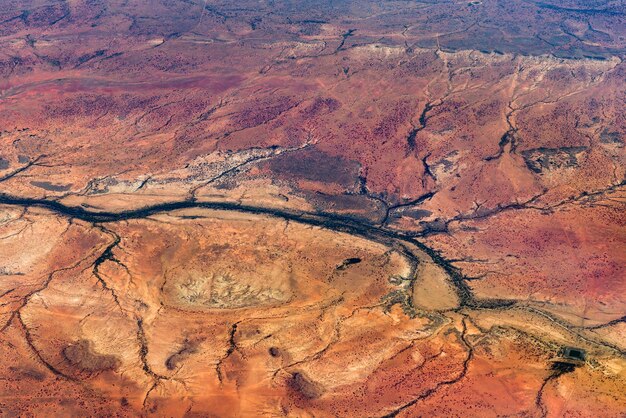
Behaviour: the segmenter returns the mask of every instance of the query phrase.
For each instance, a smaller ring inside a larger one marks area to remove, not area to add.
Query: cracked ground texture
[[[0,416],[250,417],[257,416],[373,417],[422,416],[623,417],[626,410],[626,79],[626,13],[620,0],[415,1],[251,1],[185,0],[113,1],[7,0],[0,5]],[[565,365],[553,361],[564,346],[585,350],[585,364]]]

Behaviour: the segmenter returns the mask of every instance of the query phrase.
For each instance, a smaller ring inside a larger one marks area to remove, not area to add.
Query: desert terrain
[[[621,0],[354,1],[80,0],[6,0],[0,7],[0,416],[245,417],[412,417],[417,416],[624,417],[626,405],[626,11]]]

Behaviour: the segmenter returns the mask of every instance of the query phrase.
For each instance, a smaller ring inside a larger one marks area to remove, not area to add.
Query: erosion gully
[[[364,238],[397,250],[407,258],[411,266],[409,278],[413,287],[419,257],[410,249],[411,244],[425,253],[448,273],[459,300],[459,310],[465,308],[505,308],[513,306],[516,302],[509,300],[477,300],[459,270],[444,258],[436,251],[415,239],[400,232],[390,230],[343,216],[320,212],[316,213],[264,207],[225,202],[206,202],[198,201],[193,198],[182,201],[157,204],[137,209],[115,212],[89,210],[79,206],[69,206],[54,200],[19,197],[0,193],[0,205],[18,206],[23,208],[36,207],[44,208],[59,215],[88,222],[104,230],[103,224],[135,219],[142,219],[154,215],[183,209],[198,208],[267,216],[323,228]],[[468,355],[458,376],[454,378],[440,383],[433,389],[388,413],[384,417],[395,417],[403,410],[432,395],[442,386],[452,385],[462,379],[467,372],[469,362],[473,354],[473,348],[465,342],[465,322],[462,337],[468,351]],[[98,278],[98,266],[104,260],[112,257],[111,251],[119,242],[119,238],[116,234],[113,243],[108,246],[94,265],[94,273]],[[146,398],[161,376],[156,376],[148,366],[144,356],[142,360],[145,370],[156,380],[146,396]],[[138,318],[138,337],[143,335],[142,321]],[[147,352],[147,343],[141,338],[142,353]],[[412,307],[412,291],[406,301]],[[232,332],[236,330],[236,323],[231,332],[231,348],[232,346]]]
[[[400,251],[411,263],[411,271],[409,279],[413,283],[419,257],[410,249],[411,245],[428,255],[434,263],[444,269],[448,275],[458,297],[459,307],[453,310],[464,316],[461,338],[468,351],[468,355],[458,375],[448,380],[441,382],[423,394],[387,413],[384,417],[395,417],[404,410],[434,394],[442,387],[452,385],[464,378],[468,371],[468,366],[473,354],[473,347],[466,340],[466,315],[462,312],[464,308],[475,309],[508,309],[517,305],[517,300],[495,299],[477,299],[467,284],[468,279],[454,266],[438,252],[413,237],[403,233],[341,215],[321,212],[309,212],[249,205],[227,202],[216,202],[198,201],[192,198],[182,201],[157,204],[136,209],[115,212],[90,210],[79,206],[69,206],[53,200],[21,197],[0,193],[0,205],[16,206],[24,208],[41,207],[65,217],[77,219],[92,223],[97,227],[103,228],[104,224],[127,220],[148,218],[153,215],[185,209],[198,208],[267,216],[322,228],[361,237]],[[622,350],[604,342],[585,340],[612,349],[622,355],[626,355]],[[119,237],[115,236],[115,241],[106,249],[101,258],[105,259],[110,256],[110,251],[119,241]],[[545,312],[541,312],[577,335],[581,335],[570,329],[570,325],[553,317]],[[546,378],[536,398],[541,400],[541,392],[546,383],[559,376],[551,374]],[[545,416],[545,407],[539,401],[537,405]],[[410,291],[408,303],[413,305]],[[97,262],[94,270],[97,274]],[[138,329],[142,330],[140,322]],[[148,347],[145,343],[141,347]]]
[[[461,272],[435,250],[412,237],[400,232],[394,231],[348,217],[324,212],[308,212],[248,205],[228,202],[212,202],[189,200],[156,204],[136,209],[114,212],[89,210],[79,206],[69,206],[54,200],[20,197],[0,193],[0,205],[18,206],[23,208],[34,207],[42,207],[63,216],[77,219],[96,224],[112,223],[127,220],[146,218],[153,215],[185,209],[200,208],[269,216],[357,236],[392,247],[397,246],[407,251],[401,251],[413,264],[418,258],[402,243],[413,245],[428,255],[433,261],[447,272],[454,287],[462,307],[477,308],[504,308],[513,306],[517,301],[497,299],[476,299]]]
[[[250,205],[229,202],[199,201],[193,198],[180,201],[156,204],[135,209],[114,212],[90,210],[80,206],[70,206],[54,200],[14,196],[6,193],[0,193],[0,205],[16,206],[24,208],[33,207],[41,207],[65,217],[77,219],[92,223],[97,226],[127,220],[148,218],[153,215],[185,209],[200,208],[267,216],[322,228],[361,237],[395,249],[405,256],[411,264],[411,275],[414,276],[419,257],[410,249],[411,245],[428,255],[434,263],[442,268],[448,275],[459,301],[459,307],[453,311],[460,311],[464,309],[509,309],[517,307],[533,312],[538,313],[563,327],[573,334],[590,343],[608,348],[622,356],[626,356],[626,351],[605,341],[593,341],[577,332],[572,325],[545,311],[520,305],[517,299],[498,299],[476,298],[467,282],[473,278],[463,276],[462,272],[436,250],[428,246],[414,237],[402,232],[391,230],[382,226],[345,216],[322,212],[310,212]],[[412,307],[413,302],[410,296],[408,301]],[[409,277],[409,281],[415,278]]]

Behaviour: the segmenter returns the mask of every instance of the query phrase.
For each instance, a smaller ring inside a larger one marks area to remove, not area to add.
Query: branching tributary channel
[[[417,257],[405,244],[412,244],[431,257],[434,263],[442,267],[449,275],[458,295],[461,306],[472,307],[488,307],[492,308],[512,306],[515,302],[510,300],[476,300],[460,271],[444,258],[439,253],[413,238],[405,234],[358,221],[352,218],[328,213],[316,213],[238,204],[227,202],[205,202],[190,200],[157,204],[136,209],[116,212],[98,211],[88,210],[79,206],[69,206],[56,201],[46,199],[24,198],[0,193],[0,204],[23,207],[42,207],[64,216],[98,224],[145,218],[154,215],[183,209],[200,208],[263,215],[301,223],[361,237],[383,244],[389,247],[399,247],[404,249],[403,254],[409,258],[412,263],[417,263]]]
[[[453,310],[463,314],[462,309],[505,309],[519,306],[516,300],[488,299],[476,299],[461,272],[436,251],[411,236],[350,218],[334,214],[305,212],[225,202],[199,202],[191,199],[177,202],[163,203],[137,209],[115,212],[95,211],[76,206],[68,206],[56,201],[44,199],[24,198],[4,194],[0,194],[0,205],[18,206],[23,208],[34,207],[44,208],[62,216],[78,219],[92,223],[99,228],[103,224],[127,220],[148,218],[153,215],[184,209],[199,208],[267,216],[300,223],[361,237],[400,251],[411,263],[411,283],[414,283],[419,256],[412,247],[416,248],[429,256],[433,262],[445,270],[449,277],[458,297],[459,307]],[[423,394],[386,415],[386,417],[394,417],[405,409],[435,393],[440,387],[452,385],[464,378],[468,370],[468,365],[473,355],[473,348],[465,339],[466,325],[463,321],[463,332],[461,337],[467,347],[468,355],[459,374],[451,379],[441,382]],[[623,356],[626,355],[622,350],[604,341],[593,341],[574,331],[569,323],[555,318],[546,312],[536,312],[558,323],[565,328],[589,342],[609,348]],[[154,374],[148,367],[144,357],[144,367],[157,379],[146,395],[146,399],[162,377]],[[108,252],[118,241],[107,248],[101,257],[111,256]],[[545,382],[537,396],[540,401]],[[412,305],[412,296],[409,294],[407,302]],[[540,408],[544,413],[546,409],[538,402]],[[145,340],[141,348],[147,350]],[[144,331],[138,322],[140,333]],[[97,273],[97,267],[93,270]]]
[[[466,283],[467,279],[458,269],[436,251],[409,235],[339,215],[319,212],[307,212],[223,202],[206,202],[190,200],[157,204],[136,209],[114,212],[89,210],[79,206],[69,206],[57,201],[41,199],[19,197],[0,193],[0,205],[18,206],[23,208],[34,207],[42,207],[65,217],[79,219],[96,225],[127,220],[148,218],[153,215],[185,209],[198,208],[261,215],[287,220],[362,237],[389,247],[398,249],[415,267],[420,257],[409,248],[413,246],[428,255],[432,261],[446,271],[459,299],[459,309],[467,308],[474,309],[505,309],[517,306],[524,308],[515,299],[479,299],[474,296],[472,290]],[[559,324],[574,334],[582,336],[572,328],[571,324],[556,318],[545,311],[541,311],[542,315]],[[583,337],[587,342],[597,344],[616,351],[622,355],[626,355],[622,350],[606,342],[593,341]],[[536,307],[531,310],[537,313]]]

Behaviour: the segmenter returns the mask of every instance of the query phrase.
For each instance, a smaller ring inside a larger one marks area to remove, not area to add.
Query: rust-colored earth
[[[626,9],[620,0],[351,1],[77,0],[5,0],[0,6],[0,416],[301,417],[467,416],[576,417],[625,417],[626,411]]]

